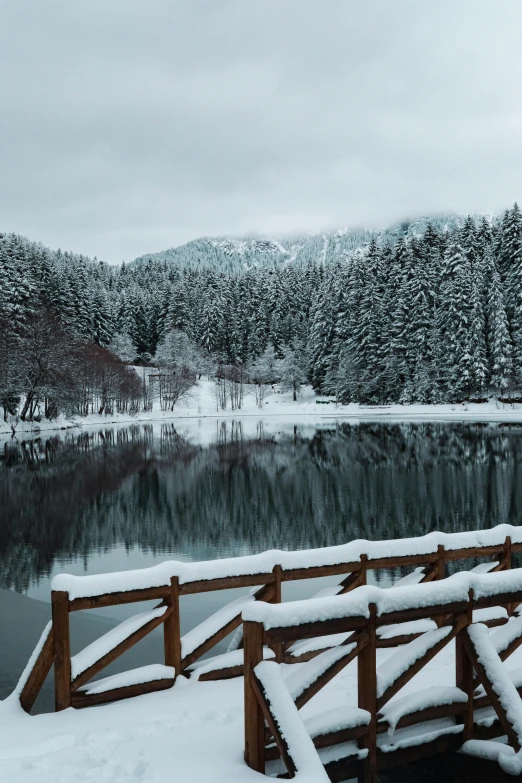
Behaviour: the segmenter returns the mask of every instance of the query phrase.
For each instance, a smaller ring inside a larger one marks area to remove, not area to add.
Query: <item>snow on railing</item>
[[[282,756],[286,766],[288,775],[302,783],[327,783],[329,779],[312,740],[308,732],[284,681],[278,664],[264,661],[258,664],[255,670],[255,675],[259,684],[264,708],[271,714],[264,717],[273,723],[277,741],[282,747]]]
[[[374,586],[364,586],[351,593],[331,598],[319,598],[296,601],[285,604],[252,603],[243,610],[243,620],[262,623],[265,629],[298,626],[307,623],[314,623],[346,618],[368,618],[370,614],[370,605],[374,604],[377,609],[377,617],[419,609],[455,604],[467,604],[471,589],[475,603],[481,600],[509,594],[522,592],[522,568],[513,570],[486,574],[478,574],[470,572],[461,572],[441,581],[424,584],[420,587],[416,585],[385,589]],[[397,622],[394,618],[389,622]]]
[[[270,574],[276,566],[280,565],[283,571],[319,568],[352,563],[360,563],[362,558],[367,558],[369,563],[403,558],[435,555],[441,546],[446,553],[502,546],[508,537],[513,545],[522,545],[522,527],[500,525],[489,530],[452,533],[433,532],[422,537],[379,541],[356,540],[346,544],[326,548],[292,551],[271,550],[255,555],[189,563],[171,560],[149,568],[97,575],[78,576],[63,574],[55,576],[52,582],[52,590],[67,592],[70,600],[99,596],[112,593],[169,586],[172,577],[177,577],[180,585],[212,580]]]

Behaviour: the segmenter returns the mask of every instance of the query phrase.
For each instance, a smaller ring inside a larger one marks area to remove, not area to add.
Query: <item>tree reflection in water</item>
[[[339,423],[305,438],[296,426],[292,435],[266,435],[260,421],[255,438],[245,437],[241,420],[219,422],[214,443],[205,447],[192,444],[171,422],[156,430],[145,424],[86,433],[66,432],[48,437],[5,442],[0,453],[0,585],[22,591],[50,573],[57,558],[87,558],[117,546],[136,547],[159,556],[182,552],[190,558],[218,557],[273,548],[303,548],[338,544],[360,537],[375,539],[421,535],[436,529],[448,531],[488,527],[505,522],[518,525],[522,510],[522,430],[514,425],[435,423]]]

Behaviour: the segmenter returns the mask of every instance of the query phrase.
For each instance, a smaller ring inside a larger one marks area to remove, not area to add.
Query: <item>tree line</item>
[[[331,238],[335,253],[322,242],[311,242],[305,261],[293,262],[289,250],[279,266],[239,264],[226,271],[213,265],[212,253],[184,266],[179,257],[151,257],[116,267],[75,254],[53,251],[13,234],[0,235],[0,393],[5,411],[13,409],[15,399],[23,400],[22,415],[27,418],[72,408],[79,413],[89,410],[134,409],[150,403],[141,377],[129,369],[128,364],[162,364],[160,397],[166,410],[202,372],[214,374],[230,399],[241,400],[235,384],[247,377],[262,399],[267,385],[283,379],[296,395],[302,382],[309,381],[318,393],[335,395],[341,402],[394,403],[430,403],[486,398],[490,393],[513,397],[522,390],[522,217],[517,204],[498,218],[426,222],[417,230],[388,232],[372,237],[365,246],[348,250]]]

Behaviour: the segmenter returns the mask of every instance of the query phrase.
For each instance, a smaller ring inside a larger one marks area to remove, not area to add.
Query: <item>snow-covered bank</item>
[[[262,408],[257,407],[253,392],[245,394],[242,407],[232,410],[229,406],[224,410],[216,406],[213,381],[201,380],[193,389],[189,399],[178,402],[173,411],[162,411],[156,402],[152,410],[132,415],[127,414],[93,415],[82,417],[59,417],[53,421],[45,420],[38,422],[20,422],[16,428],[16,436],[37,436],[38,432],[84,427],[168,421],[183,419],[228,419],[278,417],[324,421],[339,419],[366,420],[370,419],[435,421],[440,420],[459,421],[522,422],[522,404],[507,405],[492,399],[486,403],[469,403],[430,405],[417,404],[413,405],[368,406],[353,403],[346,405],[337,404],[333,398],[317,396],[309,386],[303,388],[295,403],[290,392],[282,393],[275,389],[264,401]],[[11,434],[11,426],[0,420],[0,434]]]

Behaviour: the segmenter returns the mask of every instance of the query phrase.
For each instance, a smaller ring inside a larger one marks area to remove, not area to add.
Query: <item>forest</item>
[[[491,395],[515,400],[522,390],[522,214],[516,204],[499,217],[438,218],[403,224],[387,231],[327,234],[280,244],[272,241],[198,240],[175,250],[142,258],[128,264],[112,265],[69,252],[53,251],[15,234],[0,234],[0,401],[5,415],[30,420],[66,413],[136,411],[151,404],[144,379],[133,367],[162,366],[161,407],[168,409],[202,373],[237,384],[249,380],[262,398],[263,385],[281,381],[296,394],[302,382],[310,382],[317,393],[336,396],[339,401],[377,404],[450,402],[487,399]]]

